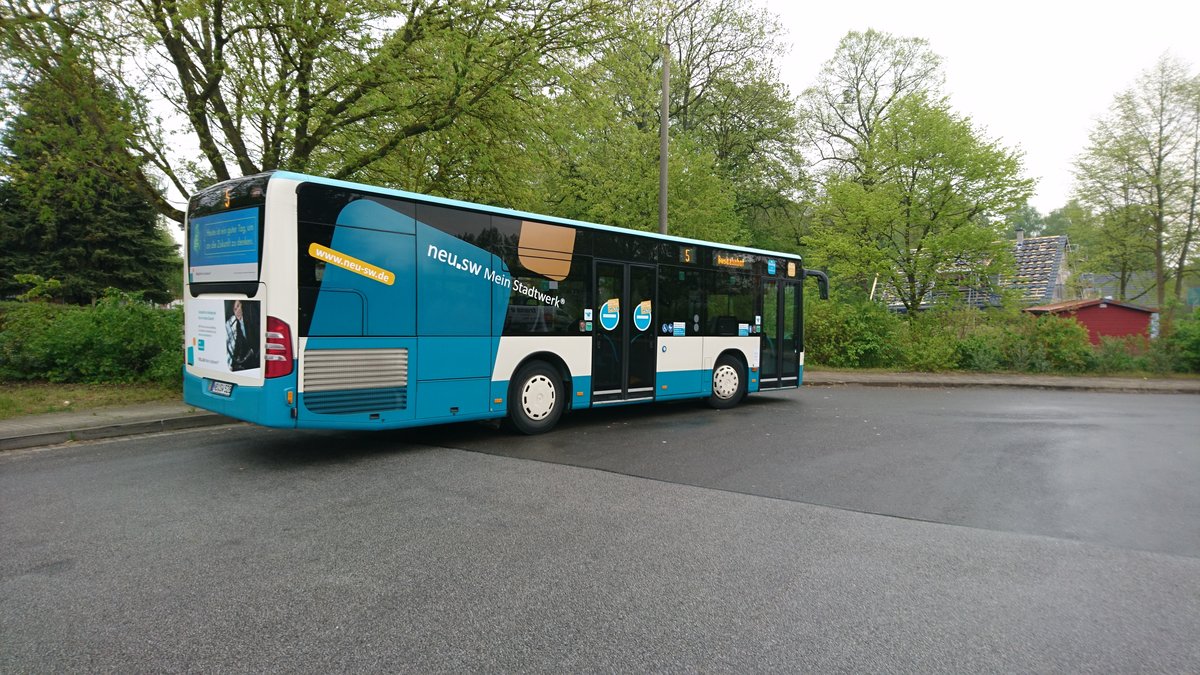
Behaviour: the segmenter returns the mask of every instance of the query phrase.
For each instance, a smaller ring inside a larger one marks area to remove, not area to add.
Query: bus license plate
[[[210,393],[217,395],[227,397],[231,396],[235,384],[219,381],[211,381],[210,386]]]

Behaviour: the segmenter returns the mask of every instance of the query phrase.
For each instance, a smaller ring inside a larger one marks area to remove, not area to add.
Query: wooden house
[[[1101,337],[1139,335],[1150,337],[1154,318],[1157,312],[1151,309],[1124,302],[1107,299],[1088,299],[1067,301],[1025,308],[1024,311],[1037,315],[1050,314],[1072,318],[1087,328],[1092,344],[1099,344]]]

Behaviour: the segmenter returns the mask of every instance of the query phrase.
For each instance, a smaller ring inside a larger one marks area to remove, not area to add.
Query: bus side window
[[[736,336],[740,334],[740,327],[744,324],[748,328],[755,325],[755,280],[751,275],[720,270],[707,272],[707,304],[709,313],[708,334],[722,336]]]
[[[704,301],[701,271],[672,266],[660,265],[658,273],[658,304],[656,310],[657,320],[665,334],[678,335],[675,328],[678,323],[683,327],[683,335],[688,336],[700,335],[705,319]]]
[[[512,273],[514,289],[511,293],[504,324],[504,335],[538,334],[543,335],[579,335],[590,277],[591,259],[583,256],[573,256],[570,275],[562,281],[553,281],[524,269],[514,248],[505,251],[506,263]]]

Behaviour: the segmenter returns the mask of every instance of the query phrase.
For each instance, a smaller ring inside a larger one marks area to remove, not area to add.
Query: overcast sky
[[[1084,148],[1094,121],[1106,111],[1116,93],[1128,87],[1166,51],[1184,60],[1195,74],[1200,66],[1200,1],[1140,0],[1120,3],[1011,0],[1004,2],[938,2],[927,0],[859,0],[855,2],[802,2],[783,0],[758,0],[781,19],[791,51],[780,63],[782,78],[795,96],[812,84],[822,64],[832,57],[839,41],[848,31],[872,28],[899,36],[927,38],[933,51],[943,58],[947,92],[955,112],[969,117],[989,136],[1024,151],[1026,174],[1039,180],[1036,194],[1031,203],[1044,215],[1069,200],[1072,161]]]

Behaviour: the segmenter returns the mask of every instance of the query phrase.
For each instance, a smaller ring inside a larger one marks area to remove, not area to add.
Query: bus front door
[[[595,262],[595,313],[593,326],[592,401],[596,404],[654,399],[655,395],[655,358],[656,332],[654,328],[654,309],[652,305],[655,294],[656,275],[654,267],[612,262]]]
[[[763,283],[763,291],[761,313],[763,320],[761,339],[761,360],[760,389],[770,389],[798,386],[800,337],[799,286],[796,282],[787,280],[767,279]]]

